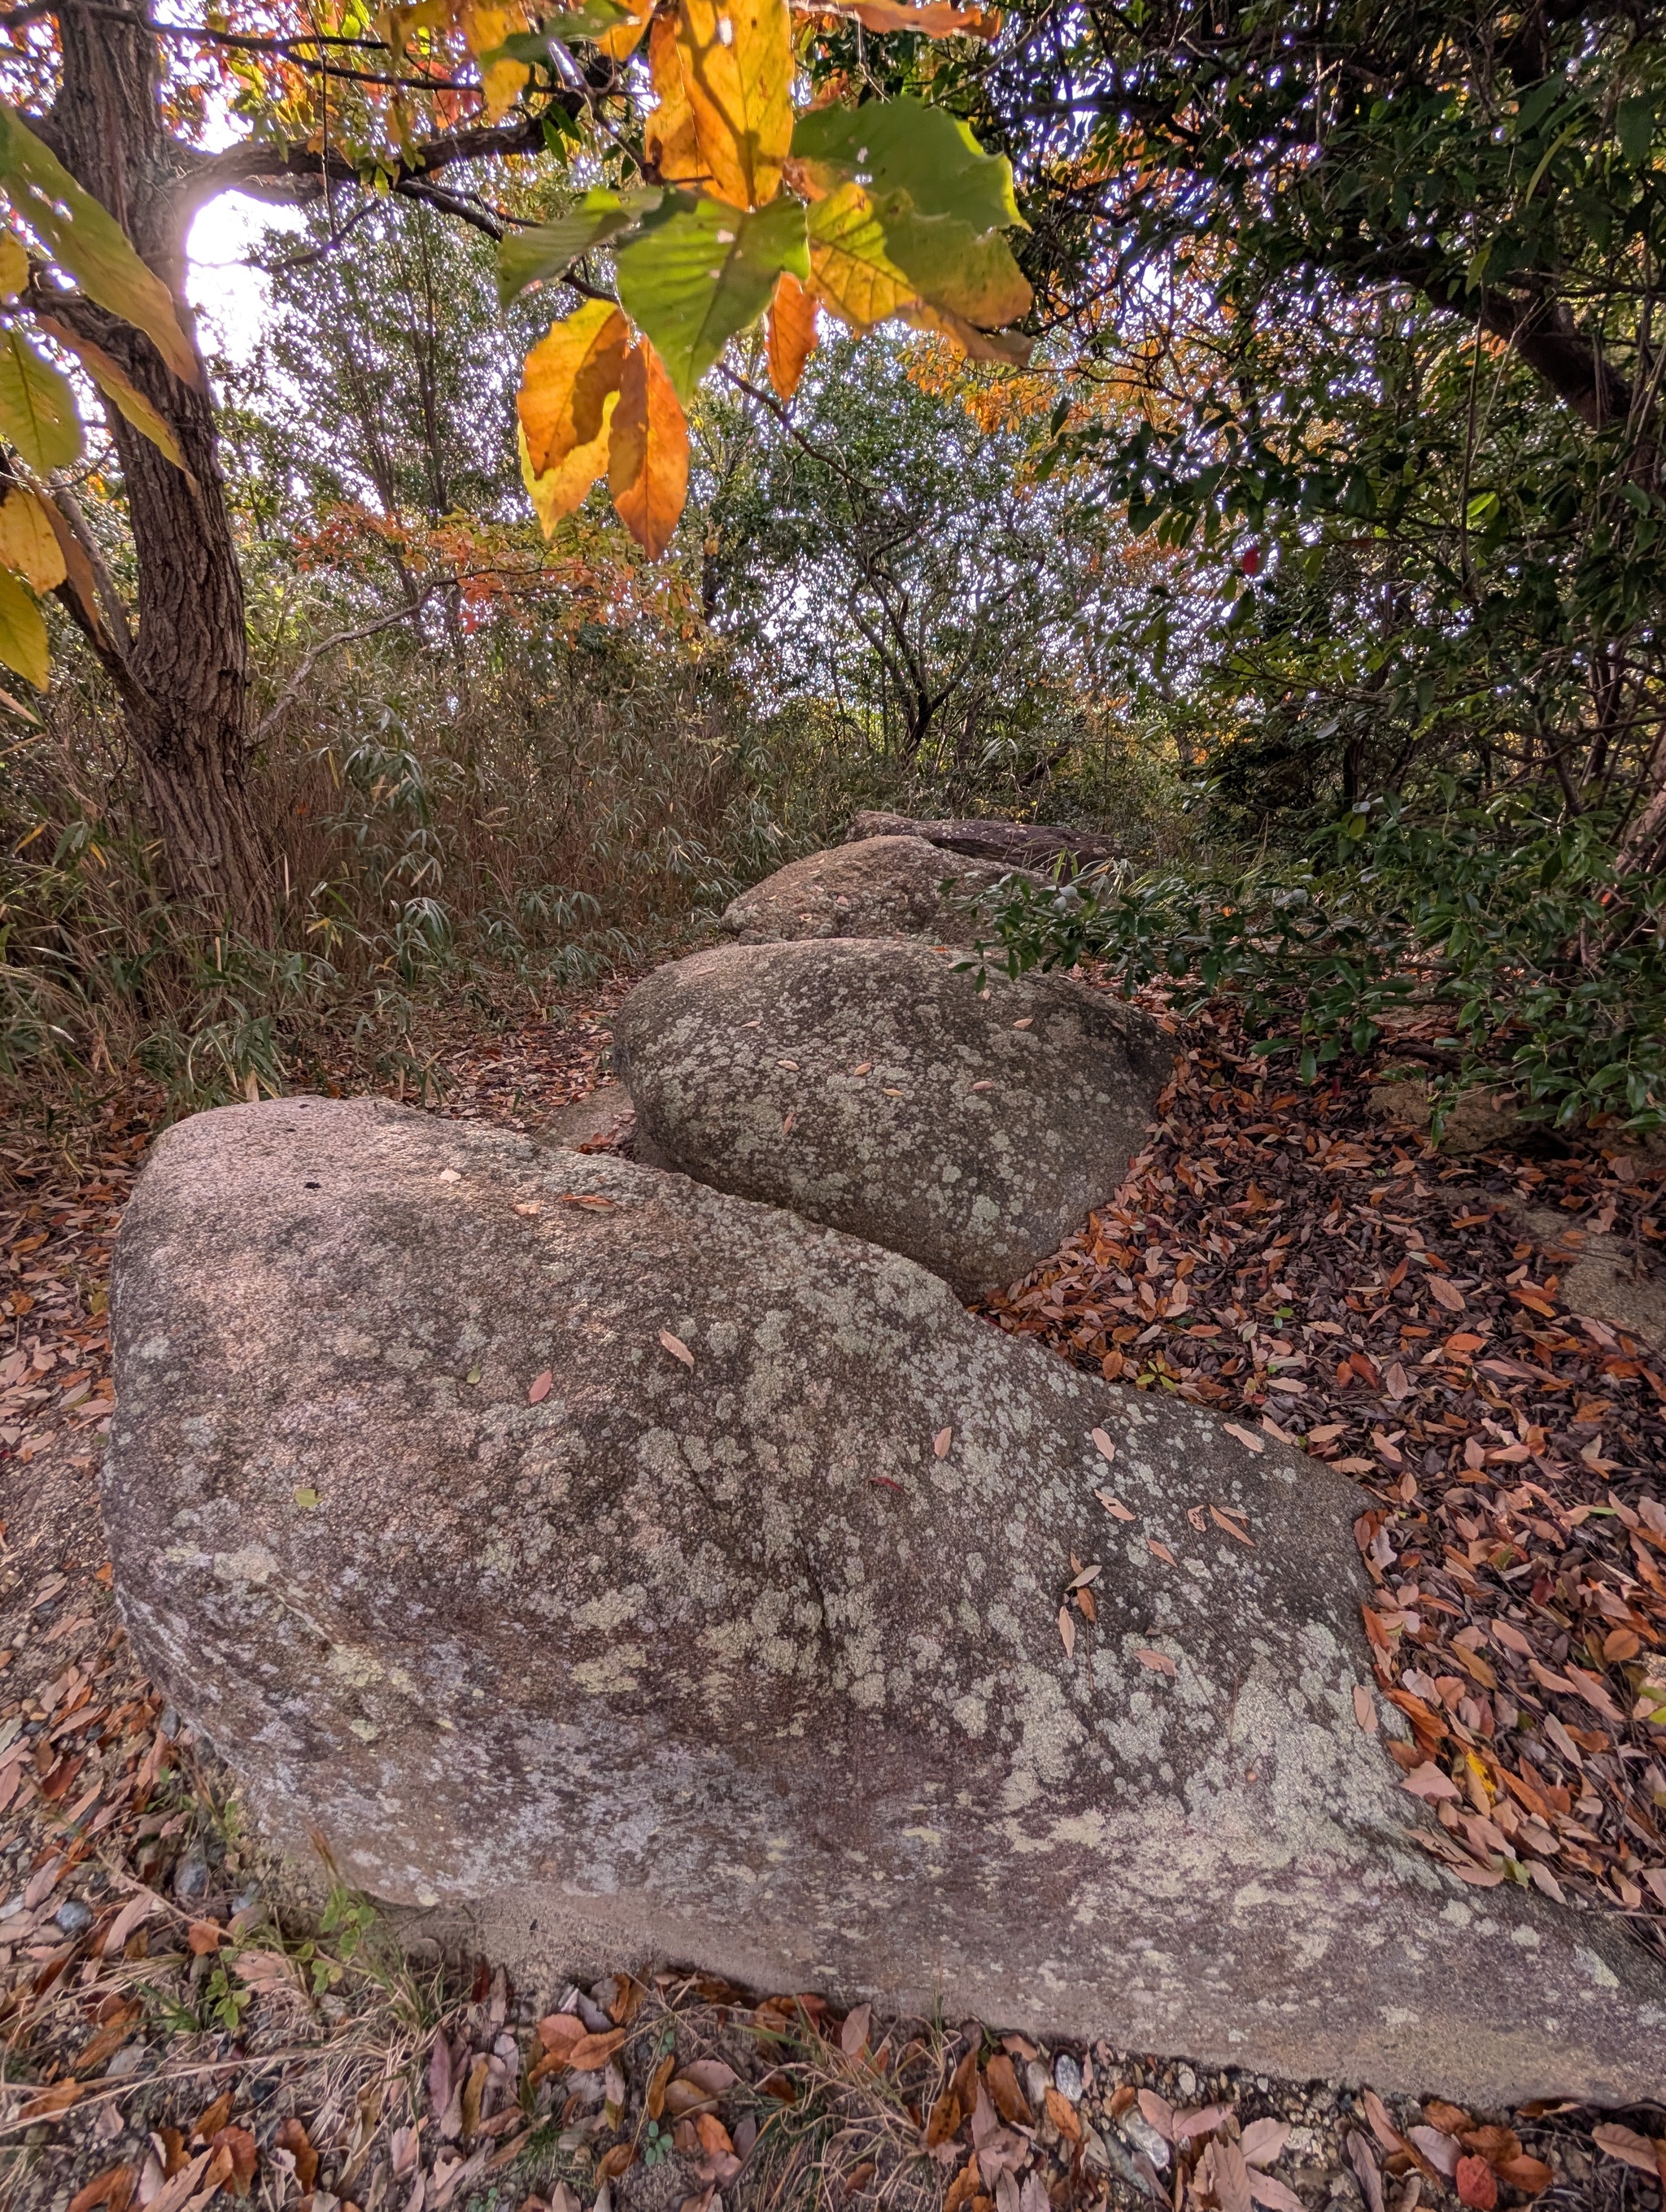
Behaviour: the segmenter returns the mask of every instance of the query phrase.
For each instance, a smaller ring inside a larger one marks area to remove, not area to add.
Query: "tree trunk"
[[[137,633],[122,638],[82,622],[116,684],[173,896],[216,921],[264,942],[271,928],[271,868],[250,799],[246,726],[247,658],[242,586],[218,460],[216,425],[206,381],[189,386],[171,372],[148,337],[84,301],[56,311],[112,355],[174,432],[188,474],[107,407],[122,471],[137,559]],[[158,110],[156,39],[140,20],[82,0],[61,0],[57,9],[63,57],[62,88],[51,123],[65,167],[114,214],[143,258],[180,299],[184,268],[176,155]]]

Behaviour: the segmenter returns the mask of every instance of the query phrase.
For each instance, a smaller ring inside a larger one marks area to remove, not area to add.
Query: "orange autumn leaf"
[[[770,383],[781,399],[789,402],[796,390],[806,364],[818,343],[818,303],[814,295],[790,271],[783,270],[777,280],[768,317],[767,360]]]
[[[575,449],[589,445],[602,430],[606,398],[618,388],[629,341],[629,327],[621,311],[609,301],[587,301],[572,315],[556,324],[526,356],[516,406],[526,443],[527,467],[536,477],[556,467]]]
[[[703,182],[707,173],[683,75],[676,15],[656,15],[649,33],[649,71],[659,104],[648,118],[644,128],[644,158],[649,174],[665,184]]]
[[[949,3],[949,0],[921,0],[921,5],[903,5],[903,0],[849,0],[846,11],[873,33],[909,32],[938,39],[961,34],[990,41],[997,35],[1002,17],[995,8],[963,9]]]
[[[688,423],[666,369],[651,344],[642,338],[626,358],[621,379],[619,400],[612,418],[609,485],[614,505],[632,535],[651,558],[657,558],[668,546],[686,498],[689,466]]]

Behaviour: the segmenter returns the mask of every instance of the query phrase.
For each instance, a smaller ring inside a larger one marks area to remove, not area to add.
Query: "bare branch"
[[[373,621],[335,634],[319,642],[304,655],[296,671],[271,708],[246,739],[246,749],[252,752],[270,735],[304,685],[319,659],[346,643],[355,641],[415,617],[438,591],[449,586],[450,579],[430,581],[415,599]]]

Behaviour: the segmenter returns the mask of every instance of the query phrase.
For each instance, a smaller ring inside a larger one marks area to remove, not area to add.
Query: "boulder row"
[[[1011,873],[1039,884],[1029,872],[978,860],[953,858],[914,836],[882,836],[815,853],[793,861],[734,898],[721,919],[723,930],[744,944],[810,939],[917,936],[965,946],[994,933],[987,905],[975,904]]]
[[[1049,1254],[1123,1180],[1172,1065],[1172,1046],[1149,1016],[1064,976],[978,979],[938,951],[902,940],[836,940],[710,948],[657,970],[628,998],[614,1020],[614,1060],[629,1084],[651,1158],[729,1193],[778,1205],[905,1254],[970,1296],[1013,1282]]]
[[[1613,1923],[1513,1891],[1468,1891],[1402,1833],[1423,1815],[1357,1710],[1373,1711],[1350,1524],[1361,1499],[1339,1476],[1271,1443],[1256,1453],[1191,1406],[1116,1389],[967,1316],[934,1276],[876,1248],[654,1171],[374,1102],[295,1099],[201,1114],[160,1139],[119,1233],[112,1311],[119,1401],[103,1492],[117,1592],[143,1662],[240,1773],[253,1817],[300,1853],[315,1828],[346,1877],[386,1901],[465,1918],[467,1938],[523,1972],[672,1955],[773,1988],[817,1988],[1237,2065],[1503,2101],[1539,2093],[1633,2101],[1657,2090],[1666,1979]],[[1091,1567],[1092,1620],[1064,1593]]]

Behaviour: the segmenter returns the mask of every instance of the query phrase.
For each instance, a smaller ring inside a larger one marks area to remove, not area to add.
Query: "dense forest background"
[[[304,1080],[345,1054],[376,1079],[422,1069],[435,1009],[506,1023],[615,968],[635,968],[710,924],[736,887],[837,834],[854,808],[1004,814],[1111,830],[1127,858],[1096,880],[1015,893],[990,956],[1020,963],[1102,957],[1132,982],[1163,974],[1184,994],[1236,994],[1253,1033],[1304,1072],[1394,1042],[1449,1087],[1503,1082],[1541,1119],[1647,1128],[1666,1117],[1666,993],[1659,866],[1666,823],[1658,289],[1666,197],[1666,60],[1650,23],[1619,9],[1070,10],[1016,12],[991,41],[871,38],[835,88],[889,96],[924,87],[1012,159],[1025,217],[1030,366],[970,360],[952,338],[891,324],[860,343],[830,318],[790,406],[769,389],[761,330],[739,338],[692,403],[690,495],[667,558],[649,562],[597,491],[545,541],[516,466],[514,399],[523,353],[549,324],[549,289],[500,304],[495,230],[561,213],[577,173],[515,159],[477,163],[463,200],[331,192],[259,249],[271,297],[257,351],[211,364],[253,669],[249,788],[277,897],[271,929],[249,932],[179,900],[107,672],[59,607],[50,685],[0,751],[0,1072],[15,1090],[85,1097],[137,1067],[180,1107]],[[115,595],[135,591],[121,460],[90,408],[87,450],[64,471]]]

